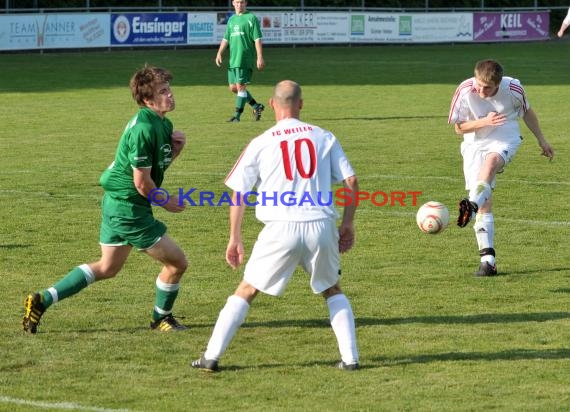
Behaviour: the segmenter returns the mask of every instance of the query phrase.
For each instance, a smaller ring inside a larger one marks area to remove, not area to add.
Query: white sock
[[[473,227],[476,235],[479,250],[490,248],[493,248],[494,240],[494,217],[492,213],[478,213]]]
[[[220,312],[206,350],[203,356],[207,359],[219,360],[222,354],[224,353],[235,334],[245,319],[249,309],[249,304],[242,298],[236,295],[233,295],[228,298],[224,307]]]
[[[477,214],[475,223],[473,227],[475,232],[479,250],[494,248],[494,217],[492,213],[481,213]],[[489,254],[481,256],[481,262],[487,262],[493,266],[495,263],[495,257]]]
[[[331,325],[337,339],[339,349],[342,361],[346,364],[352,364],[357,363],[359,359],[356,338],[354,316],[349,302],[347,298],[344,294],[338,294],[330,297],[326,300],[329,310]]]
[[[469,193],[469,200],[477,204],[480,209],[485,202],[492,194],[492,190],[490,184],[484,181],[478,181],[475,188],[471,189]]]

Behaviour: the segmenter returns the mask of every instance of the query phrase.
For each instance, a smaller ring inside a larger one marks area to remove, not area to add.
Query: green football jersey
[[[157,187],[160,187],[163,181],[165,171],[169,166],[172,160],[172,139],[173,125],[169,119],[160,117],[151,109],[145,107],[140,109],[127,125],[119,141],[114,161],[103,173],[100,178],[100,183],[108,197],[119,200],[150,208],[150,203],[148,199],[140,194],[135,187],[133,179],[133,168],[151,168],[151,177]]]
[[[259,21],[255,15],[247,11],[240,15],[234,14],[228,21],[224,39],[229,43],[230,53],[229,68],[253,69],[256,63],[256,57],[255,40],[261,39],[262,37]]]

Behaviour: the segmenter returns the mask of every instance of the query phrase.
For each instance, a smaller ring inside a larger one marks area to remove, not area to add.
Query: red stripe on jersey
[[[528,111],[528,103],[526,99],[526,95],[522,86],[517,84],[513,84],[514,83],[509,83],[509,90],[514,94],[515,98],[516,98],[522,102],[523,111],[525,112]]]
[[[457,88],[452,100],[450,111],[448,119],[448,124],[450,124],[452,115],[455,109],[455,107],[457,103],[461,96],[467,92],[472,92],[470,91],[474,89],[474,83],[473,79],[468,79],[460,84]]]
[[[524,94],[524,90],[522,86],[521,85],[510,82],[509,84],[509,88],[514,91],[518,91],[519,93]]]
[[[227,181],[230,177],[237,167],[239,163],[244,155],[246,150],[249,145],[249,143],[243,150],[240,155],[238,159],[224,180],[224,183],[228,182]]]

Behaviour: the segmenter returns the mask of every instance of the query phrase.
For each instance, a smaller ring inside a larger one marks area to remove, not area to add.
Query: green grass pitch
[[[311,294],[305,273],[298,271],[283,298],[259,297],[221,362],[223,372],[211,376],[189,368],[189,362],[203,351],[219,311],[241,278],[242,271],[231,271],[224,260],[228,229],[227,207],[190,207],[181,215],[155,211],[187,254],[190,263],[174,311],[191,330],[177,334],[159,334],[148,330],[158,264],[133,251],[123,271],[114,279],[93,285],[76,296],[56,304],[45,314],[37,336],[24,335],[20,329],[25,294],[49,286],[76,265],[98,259],[99,175],[111,162],[121,131],[136,109],[128,88],[129,76],[146,62],[171,69],[177,108],[169,117],[188,137],[187,148],[167,173],[164,187],[224,192],[223,180],[246,143],[274,123],[269,108],[258,123],[245,114],[241,124],[224,123],[233,113],[233,97],[227,89],[225,70],[215,67],[215,50],[183,49],[0,55],[0,96],[3,104],[0,129],[0,278],[2,294],[0,301],[0,410],[157,411],[567,411],[570,406],[570,194],[568,134],[568,43],[553,41],[535,44],[456,45],[265,48],[266,71],[255,73],[249,90],[258,101],[266,103],[276,82],[289,77],[303,85],[305,103],[302,118],[335,132],[359,175],[362,191],[422,191],[416,205],[377,207],[366,201],[357,212],[355,248],[342,257],[343,287],[354,308],[363,369],[353,374],[332,368],[339,356],[323,298]],[[524,141],[513,163],[499,176],[495,199],[496,247],[500,276],[486,280],[472,277],[479,259],[472,228],[455,227],[456,203],[464,194],[458,138],[447,123],[450,100],[458,83],[471,75],[476,60],[494,57],[504,64],[507,74],[521,79],[545,134],[557,153],[553,162],[541,157],[537,142],[523,124]],[[445,232],[435,236],[421,234],[415,223],[416,208],[432,199],[448,205],[452,222]],[[246,215],[244,237],[249,252],[261,225],[249,208]]]

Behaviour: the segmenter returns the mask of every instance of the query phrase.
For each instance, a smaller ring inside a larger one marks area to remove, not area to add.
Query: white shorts
[[[570,9],[569,7],[568,12],[564,20],[563,21],[564,24],[568,26],[570,26]]]
[[[522,141],[522,137],[517,143],[510,142],[508,143],[494,140],[481,144],[480,142],[476,143],[463,141],[461,145],[461,152],[463,159],[463,168],[466,186],[466,190],[471,190],[471,188],[475,188],[478,181],[479,173],[487,155],[490,153],[498,153],[503,159],[506,166],[512,159],[516,153]],[[491,182],[491,187],[495,188],[496,178]]]
[[[335,220],[329,219],[324,219],[315,221],[297,222],[276,221],[267,223],[260,233],[245,268],[243,279],[257,289],[269,295],[278,296],[282,295],[296,268],[300,265],[310,276],[310,283],[313,293],[318,294],[333,286],[338,282],[340,262],[339,251],[339,237]]]

